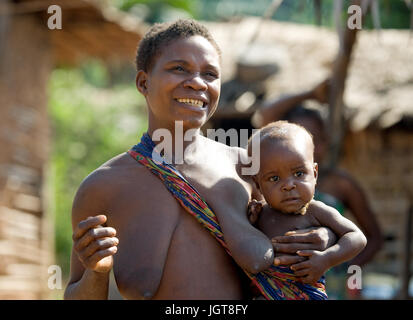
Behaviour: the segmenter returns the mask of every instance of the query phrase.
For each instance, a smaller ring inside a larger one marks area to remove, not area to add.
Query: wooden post
[[[322,22],[322,1],[320,0],[314,0],[314,4],[315,18],[316,24],[319,26],[321,26]]]
[[[405,230],[404,236],[405,235],[403,247],[403,259],[401,277],[401,286],[400,299],[409,299],[409,286],[411,275],[410,264],[411,266],[411,249],[412,233],[413,211],[413,205],[411,198],[409,208],[406,215]]]
[[[404,222],[404,233],[402,255],[401,278],[401,286],[398,298],[403,299],[407,299],[411,298],[409,294],[409,287],[411,276],[411,259],[412,255],[411,248],[412,237],[413,219],[413,192],[412,175],[408,175],[401,179],[403,188],[406,194],[409,204],[408,210],[407,210]]]
[[[49,246],[54,236],[46,231],[45,208],[43,201],[44,170],[49,154],[49,128],[47,106],[47,85],[52,66],[51,45],[49,39],[49,30],[34,13],[22,15],[12,14],[7,17],[8,21],[7,30],[1,40],[7,49],[1,54],[0,69],[0,94],[2,101],[0,109],[0,265],[0,299],[43,299],[51,292],[47,286],[48,266],[52,261],[52,252]]]
[[[352,29],[348,28],[346,23],[343,31],[342,38],[339,33],[339,38],[341,38],[339,49],[333,68],[331,78],[331,86],[329,94],[329,130],[331,139],[330,142],[328,165],[330,168],[335,166],[338,160],[341,147],[341,143],[344,133],[344,122],[343,113],[344,107],[343,96],[345,88],[345,83],[347,76],[349,67],[351,60],[351,56],[358,32],[358,28]],[[361,0],[353,0],[351,5],[357,5],[361,7]]]

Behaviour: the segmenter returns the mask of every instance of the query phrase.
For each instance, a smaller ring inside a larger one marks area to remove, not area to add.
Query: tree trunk
[[[357,28],[353,29],[348,28],[346,23],[344,27],[342,36],[339,33],[339,39],[341,39],[338,54],[335,60],[332,72],[331,81],[331,88],[329,98],[329,132],[331,133],[330,148],[328,166],[333,168],[337,164],[341,147],[341,142],[344,135],[344,106],[343,97],[345,88],[345,84],[351,59],[352,51],[355,43],[358,30]],[[361,0],[353,0],[351,4],[361,6]]]

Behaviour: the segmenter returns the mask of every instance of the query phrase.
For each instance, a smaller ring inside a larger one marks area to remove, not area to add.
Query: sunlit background
[[[273,0],[141,0],[77,1],[5,0],[0,8],[0,95],[2,99],[0,109],[0,299],[61,299],[69,275],[72,240],[71,207],[75,192],[84,178],[101,164],[135,144],[146,129],[146,107],[135,86],[135,47],[150,24],[184,18],[193,18],[204,22],[216,38],[223,51],[223,84],[228,83],[237,76],[237,59],[245,53],[252,38],[259,53],[247,58],[275,66],[277,71],[244,90],[255,94],[251,103],[245,94],[238,105],[248,104],[237,111],[240,119],[249,122],[249,113],[241,114],[256,101],[308,89],[328,77],[339,49],[339,37],[337,33],[337,8],[331,0],[284,0],[274,14],[262,22]],[[413,294],[413,286],[408,287],[409,280],[411,231],[406,228],[412,205],[413,157],[413,36],[409,30],[413,21],[412,1],[394,0],[376,0],[378,11],[373,10],[365,17],[353,55],[344,98],[349,129],[342,145],[340,165],[350,171],[364,188],[383,231],[384,245],[365,269],[363,299],[393,299]],[[47,7],[55,3],[62,7],[62,30],[47,29]],[[47,287],[51,274],[46,271],[49,265],[61,266],[62,274],[62,289]],[[351,1],[341,1],[342,7],[338,15],[345,26]],[[220,109],[225,110],[226,95],[223,87]],[[217,120],[224,118],[218,111]]]

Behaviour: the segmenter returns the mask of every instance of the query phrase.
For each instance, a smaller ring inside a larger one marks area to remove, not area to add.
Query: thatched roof
[[[351,129],[355,131],[361,130],[370,125],[378,125],[382,128],[388,127],[397,123],[402,119],[413,119],[413,39],[409,39],[409,30],[391,30],[373,31],[361,30],[358,35],[357,43],[353,52],[353,58],[348,75],[344,97],[344,101],[347,107],[346,113]],[[271,61],[279,65],[280,71],[269,79],[266,84],[269,92],[268,98],[272,98],[309,89],[327,77],[338,50],[338,36],[333,30],[313,26],[271,21],[265,21],[261,27],[259,36],[253,45],[256,49],[250,50],[248,54],[251,62],[262,60]],[[216,38],[223,52],[223,65],[225,81],[233,76],[235,66],[234,62],[241,53],[246,52],[244,48],[259,23],[258,18],[247,18],[240,21],[221,23],[206,23],[209,28]]]
[[[126,14],[120,12],[108,5],[105,5],[105,1],[91,0],[24,0],[8,4],[8,9],[11,13],[18,14],[24,14],[33,13],[38,15],[45,27],[47,27],[47,22],[52,14],[47,13],[47,8],[51,5],[59,5],[62,9],[62,29],[48,31],[52,45],[55,64],[71,65],[76,64],[86,57],[95,57],[108,61],[114,59],[118,59],[127,60],[133,63],[136,52],[137,43],[143,35],[147,26],[141,21]]]

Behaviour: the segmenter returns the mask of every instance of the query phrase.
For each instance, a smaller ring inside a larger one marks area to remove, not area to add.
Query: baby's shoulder
[[[316,200],[312,200],[309,205],[307,210],[307,214],[308,214],[316,218],[316,219],[320,217],[320,216],[333,215],[340,215],[340,214],[336,209],[332,207],[327,205],[321,201]]]

